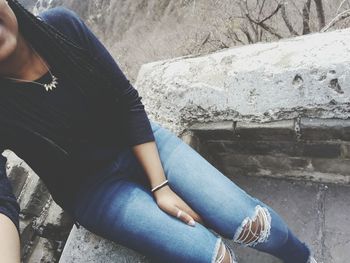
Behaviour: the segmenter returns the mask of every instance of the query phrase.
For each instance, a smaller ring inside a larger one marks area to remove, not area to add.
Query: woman
[[[78,222],[92,232],[146,255],[154,262],[237,262],[232,249],[223,241],[222,237],[273,255],[288,263],[307,263],[315,262],[307,245],[298,240],[283,220],[272,208],[249,195],[216,169],[193,149],[167,129],[147,118],[140,96],[127,79],[109,53],[76,13],[66,8],[58,7],[45,11],[36,17],[15,0],[0,0],[0,96],[1,141],[3,149],[9,148],[27,162],[46,184],[54,200]],[[18,215],[20,209],[7,178],[5,169],[6,157],[1,157],[2,167],[0,175],[0,257],[3,262],[19,262],[19,238]]]

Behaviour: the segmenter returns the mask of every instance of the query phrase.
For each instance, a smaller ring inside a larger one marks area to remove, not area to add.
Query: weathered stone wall
[[[316,33],[301,37],[292,38],[270,43],[259,43],[238,48],[231,48],[205,56],[187,56],[145,64],[141,68],[135,85],[143,96],[143,101],[151,118],[157,120],[173,131],[179,134],[190,125],[195,122],[205,122],[229,120],[233,121],[262,122],[303,117],[334,118],[347,119],[349,115],[350,77],[350,54],[348,44],[350,40],[350,29],[346,29],[325,33]]]
[[[189,128],[201,143],[206,152],[210,152],[213,162],[218,169],[229,175],[241,174],[253,176],[264,176],[312,181],[350,185],[350,143],[350,120],[334,119],[304,118],[292,119],[261,123],[224,121],[220,122],[194,124]]]
[[[7,158],[7,167],[6,171],[13,187],[14,193],[21,208],[20,215],[20,221],[21,257],[24,263],[51,262],[58,262],[68,236],[73,224],[72,220],[68,214],[61,209],[52,199],[47,189],[42,181],[28,165],[13,152],[9,150],[5,150],[2,154]]]

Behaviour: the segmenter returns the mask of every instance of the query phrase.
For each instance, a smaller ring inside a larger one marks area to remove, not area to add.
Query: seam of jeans
[[[150,120],[150,122],[153,133],[154,133],[159,129],[164,127],[162,126],[158,123],[154,121]],[[152,128],[154,125],[155,128],[154,129]]]
[[[211,263],[215,263],[216,259],[222,240],[221,236],[219,236],[218,235],[217,240],[215,244],[213,255],[211,259]]]
[[[172,157],[177,151],[182,144],[186,142],[183,141],[179,138],[177,138],[181,140],[175,147],[172,152],[168,155],[166,160],[163,162],[165,163],[170,167],[172,163],[172,161],[169,162],[169,159],[170,161]]]

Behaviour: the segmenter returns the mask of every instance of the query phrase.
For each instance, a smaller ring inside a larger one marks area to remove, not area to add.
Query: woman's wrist
[[[154,192],[162,188],[163,187],[165,187],[168,183],[168,181],[165,177],[164,180],[160,183],[159,183],[153,187],[152,187],[151,191]]]
[[[169,185],[167,185],[162,188],[152,193],[156,201],[157,200],[161,200],[162,195],[163,196],[166,196],[169,192],[170,190],[171,192],[171,187],[170,189]]]

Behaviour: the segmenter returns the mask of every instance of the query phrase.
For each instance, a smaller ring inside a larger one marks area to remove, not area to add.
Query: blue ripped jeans
[[[150,258],[154,262],[163,262],[182,263],[186,262],[207,263],[214,263],[221,237],[232,239],[236,242],[273,255],[288,263],[306,263],[310,255],[310,248],[295,236],[283,220],[271,207],[248,194],[213,166],[196,151],[169,130],[163,127],[158,123],[150,121],[163,168],[170,187],[177,194],[195,211],[201,216],[205,225],[196,222],[195,227],[190,226],[163,211],[158,207],[150,190],[148,179],[141,166],[130,148],[119,152],[113,164],[97,174],[82,185],[74,207],[74,214],[78,222],[87,229],[96,234],[130,248]]]

